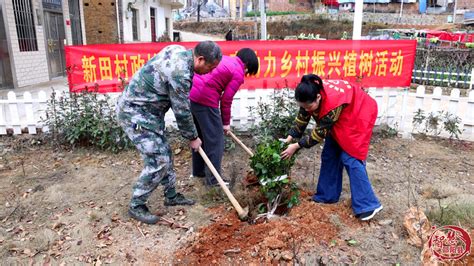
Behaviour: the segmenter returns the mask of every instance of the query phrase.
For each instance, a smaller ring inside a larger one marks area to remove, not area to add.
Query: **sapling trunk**
[[[282,193],[281,193],[277,195],[277,196],[273,201],[268,203],[268,208],[269,212],[267,214],[267,219],[270,219],[274,214],[279,204],[281,199]]]
[[[282,197],[282,193],[278,195],[274,198],[274,199],[266,204],[267,206],[267,212],[265,213],[260,214],[254,219],[257,220],[261,218],[264,217],[268,220],[275,216],[274,214],[276,210],[280,203]]]

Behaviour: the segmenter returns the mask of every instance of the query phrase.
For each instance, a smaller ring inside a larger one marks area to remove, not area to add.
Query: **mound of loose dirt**
[[[274,262],[281,260],[291,260],[296,256],[305,252],[318,245],[329,246],[336,241],[341,242],[338,234],[341,228],[357,228],[362,226],[351,214],[351,209],[344,204],[325,205],[317,204],[305,199],[301,204],[291,210],[287,216],[275,218],[266,223],[252,225],[246,222],[240,221],[232,209],[227,210],[222,206],[213,210],[215,218],[213,223],[200,229],[199,231],[184,249],[180,249],[176,254],[177,262],[185,264],[218,264],[228,261],[245,261],[245,263]]]

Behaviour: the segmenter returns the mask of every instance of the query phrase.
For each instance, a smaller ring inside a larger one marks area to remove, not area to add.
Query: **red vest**
[[[320,119],[330,111],[339,106],[346,104],[341,113],[338,120],[333,126],[331,130],[331,134],[344,151],[353,157],[362,160],[366,160],[373,128],[377,117],[377,102],[373,99],[358,86],[354,85],[342,80],[324,80],[324,88],[321,92],[321,100],[320,109],[318,117]]]

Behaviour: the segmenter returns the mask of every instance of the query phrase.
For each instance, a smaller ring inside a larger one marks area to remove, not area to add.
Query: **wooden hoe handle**
[[[199,153],[205,162],[206,164],[217,180],[219,184],[229,199],[233,206],[236,210],[238,214],[241,219],[245,219],[246,218],[248,214],[248,210],[244,210],[241,206],[237,201],[226,185],[216,169],[215,168],[209,159],[204,151],[200,146],[199,148]]]
[[[229,130],[229,134],[234,140],[235,141],[251,156],[253,156],[254,155],[252,151],[244,144],[243,143],[241,140],[230,131]]]

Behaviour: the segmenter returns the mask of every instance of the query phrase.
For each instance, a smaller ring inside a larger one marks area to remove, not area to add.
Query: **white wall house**
[[[81,19],[82,13],[82,0],[69,0],[65,1],[57,0],[0,0],[0,88],[17,88],[48,81],[54,78],[65,75],[65,68],[64,45],[79,44],[85,44],[84,26]]]
[[[0,88],[19,88],[43,82],[65,75],[64,45],[85,43],[84,25],[81,21],[81,6],[82,0],[70,0],[66,1],[56,0],[0,0]]]
[[[158,40],[162,35],[167,34],[172,41],[173,39],[173,17],[172,10],[183,7],[183,3],[178,0],[148,0],[144,1],[124,1],[122,6],[123,18],[123,43],[140,42],[153,42]]]

